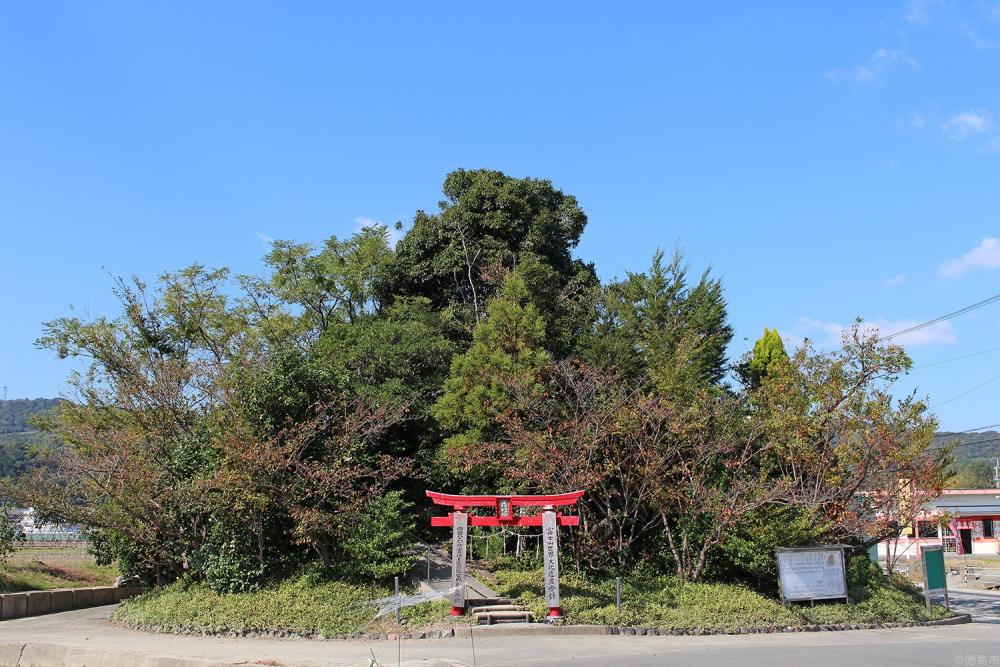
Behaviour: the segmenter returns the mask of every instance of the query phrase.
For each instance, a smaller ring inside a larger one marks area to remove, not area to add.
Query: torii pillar
[[[441,527],[449,526],[453,528],[451,585],[453,589],[451,600],[451,616],[458,616],[464,614],[466,585],[467,535],[468,526],[538,526],[542,528],[545,571],[546,604],[549,618],[562,617],[559,590],[558,545],[558,526],[579,526],[579,515],[564,515],[555,508],[576,505],[585,492],[577,491],[564,494],[531,496],[527,495],[500,496],[496,495],[453,495],[427,491],[427,496],[436,504],[452,507],[452,511],[445,517],[431,517],[431,525]],[[513,507],[538,507],[542,510],[534,515],[515,515]],[[489,507],[493,509],[493,516],[469,514],[469,507]]]

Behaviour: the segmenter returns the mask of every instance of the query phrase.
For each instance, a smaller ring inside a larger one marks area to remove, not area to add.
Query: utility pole
[[[1000,489],[1000,457],[996,458],[996,463],[994,475],[994,480],[993,480],[995,488]]]

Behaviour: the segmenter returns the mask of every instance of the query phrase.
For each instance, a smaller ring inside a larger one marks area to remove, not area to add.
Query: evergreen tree
[[[497,418],[512,405],[515,396],[522,397],[542,389],[541,375],[552,359],[544,349],[545,323],[531,299],[525,280],[519,269],[508,276],[498,297],[489,303],[486,317],[475,330],[470,348],[453,359],[450,374],[444,385],[444,392],[433,408],[433,413],[443,427],[453,434],[444,442],[444,458],[453,468],[472,467],[482,453],[481,449],[497,432]],[[488,477],[479,479],[483,484],[496,483]]]
[[[648,273],[629,274],[627,280],[610,283],[604,290],[597,308],[596,323],[581,347],[585,359],[600,366],[617,368],[633,378],[645,377],[649,385],[669,394],[688,395],[695,390],[719,384],[727,371],[726,348],[732,336],[721,284],[706,271],[694,287],[688,285],[687,267],[680,253],[676,253],[670,262],[665,263],[663,251],[656,251]]]
[[[776,330],[765,328],[763,335],[755,343],[750,359],[746,364],[745,376],[751,387],[759,387],[764,379],[776,364],[786,363],[789,358],[779,334]]]

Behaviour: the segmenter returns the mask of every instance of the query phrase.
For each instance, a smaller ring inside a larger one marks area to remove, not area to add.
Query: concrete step
[[[503,597],[492,597],[488,598],[466,598],[466,605],[471,609],[487,606],[500,605],[509,605],[513,604],[513,600],[511,598]]]
[[[491,605],[476,605],[470,610],[474,613],[494,612],[511,611],[527,611],[522,605],[508,604],[493,604]]]
[[[530,611],[524,610],[519,610],[515,611],[505,611],[483,612],[473,614],[478,624],[512,623],[515,622],[533,622],[533,615]]]

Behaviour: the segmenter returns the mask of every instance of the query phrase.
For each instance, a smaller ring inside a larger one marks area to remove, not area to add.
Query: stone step
[[[495,605],[509,605],[513,604],[513,600],[511,598],[503,597],[495,597],[491,598],[466,598],[466,604],[468,608],[476,608]]]
[[[529,611],[506,611],[484,612],[475,614],[476,621],[480,624],[511,623],[516,622],[534,622],[533,614]]]
[[[484,605],[480,606],[478,605],[472,608],[473,613],[512,611],[527,611],[524,606],[512,604],[495,604],[491,605]]]

